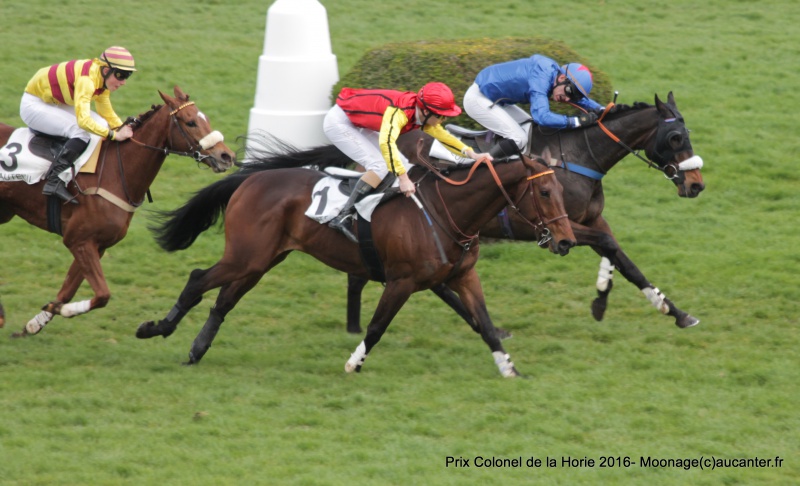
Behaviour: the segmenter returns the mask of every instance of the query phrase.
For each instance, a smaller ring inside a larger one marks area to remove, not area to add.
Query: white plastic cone
[[[254,109],[250,110],[249,131],[262,130],[299,148],[308,148],[329,143],[323,132],[322,125],[324,117],[331,105],[330,101],[331,89],[339,80],[336,56],[332,52],[326,10],[317,0],[277,0],[268,8],[264,52],[260,56]]]

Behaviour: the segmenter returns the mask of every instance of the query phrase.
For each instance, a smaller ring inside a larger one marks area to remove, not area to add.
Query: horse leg
[[[365,338],[357,347],[345,364],[345,371],[349,373],[354,372],[360,372],[367,355],[380,339],[393,319],[408,299],[414,290],[414,283],[408,280],[386,282],[386,286],[373,316],[368,326]]]
[[[198,363],[206,353],[210,347],[221,326],[227,314],[233,309],[240,299],[258,283],[264,273],[251,274],[244,278],[223,286],[218,295],[215,305],[210,310],[208,319],[199,333],[193,342],[189,354],[189,360],[184,364],[191,365]],[[279,259],[282,261],[285,257]]]
[[[1,302],[0,304],[0,328],[4,327],[5,321],[5,312]]]
[[[203,298],[203,292],[197,290],[196,285],[199,279],[210,270],[195,269],[191,273],[188,281],[175,304],[164,318],[159,320],[157,324],[152,321],[143,322],[137,329],[135,336],[139,339],[148,339],[157,336],[161,336],[166,338],[173,334],[181,320],[190,310],[201,302]]]
[[[683,328],[693,327],[700,322],[697,318],[680,309],[657,288],[648,281],[641,272],[625,253],[621,249],[616,251],[613,262],[623,276],[639,288],[650,302],[657,309],[663,314],[671,316],[675,319],[675,323],[678,327]]]
[[[495,327],[492,322],[485,304],[485,299],[477,272],[473,268],[450,281],[447,285],[459,295],[461,301],[478,325],[482,339],[490,347],[495,363],[503,377],[513,377],[520,376],[514,365],[510,360],[510,355],[505,352]]]
[[[369,280],[348,273],[347,308],[347,332],[360,334],[362,331],[360,324],[361,298],[362,292]]]
[[[105,307],[110,299],[110,292],[100,262],[103,251],[99,250],[94,242],[85,242],[70,248],[74,258],[55,300],[50,302],[43,306],[42,311],[31,319],[24,328],[21,334],[15,334],[14,337],[37,334],[50,322],[55,315],[59,315],[69,318],[86,313],[94,309]],[[69,303],[76,293],[84,279],[88,281],[94,294],[92,299],[73,303]]]
[[[480,328],[470,313],[466,308],[456,293],[444,284],[440,284],[431,288],[434,293],[457,313],[463,320],[467,322],[476,333],[481,334]],[[501,328],[495,328],[497,335],[500,339],[507,339],[512,337],[511,332]]]
[[[699,323],[699,320],[678,308],[653,285],[647,279],[638,268],[621,249],[611,232],[610,228],[604,219],[600,216],[591,229],[573,223],[573,230],[579,245],[588,245],[601,256],[600,269],[598,273],[597,287],[598,297],[592,302],[592,314],[596,320],[601,321],[607,306],[607,299],[613,287],[613,272],[615,268],[630,282],[635,285],[662,314],[670,315],[676,319],[676,325],[682,328],[691,327]]]

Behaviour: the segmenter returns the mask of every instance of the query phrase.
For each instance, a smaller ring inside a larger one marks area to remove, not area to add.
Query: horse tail
[[[239,172],[250,173],[283,168],[295,168],[304,167],[321,170],[327,167],[339,167],[344,168],[354,162],[334,145],[323,145],[304,150],[299,149],[288,143],[268,134],[257,131],[244,138],[247,147],[244,160],[239,164],[241,168]]]
[[[249,177],[249,173],[236,172],[196,192],[183,206],[171,211],[158,211],[156,218],[158,223],[149,227],[158,245],[163,249],[169,252],[187,249],[201,233],[215,225],[224,212],[231,197],[238,187]]]

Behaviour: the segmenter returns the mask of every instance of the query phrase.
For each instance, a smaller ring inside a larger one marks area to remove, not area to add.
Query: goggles
[[[564,85],[565,85],[564,91],[571,101],[578,101],[584,97],[584,95],[577,88],[574,84],[569,81],[565,81]]]
[[[123,81],[127,79],[131,76],[133,72],[131,71],[124,71],[115,69],[113,73],[114,77],[118,80]]]

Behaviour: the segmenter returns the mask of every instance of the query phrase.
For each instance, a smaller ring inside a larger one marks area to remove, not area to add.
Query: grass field
[[[327,0],[332,43],[342,75],[369,48],[396,41],[538,35],[562,40],[609,75],[624,104],[673,93],[690,129],[695,152],[704,158],[706,190],[697,200],[679,199],[671,183],[630,156],[606,176],[606,215],[624,249],[648,277],[680,307],[701,319],[700,326],[682,331],[654,310],[638,290],[617,276],[604,322],[594,322],[589,311],[599,259],[587,248],[560,259],[524,243],[485,245],[478,267],[494,322],[515,334],[505,345],[525,380],[501,380],[484,343],[431,294],[416,294],[406,305],[358,375],[345,375],[343,364],[362,337],[344,333],[346,277],[299,253],[267,275],[228,317],[214,345],[198,367],[180,366],[215,297],[211,293],[168,340],[138,341],[133,335],[140,322],[163,317],[173,304],[191,269],[212,265],[222,253],[222,234],[211,230],[187,251],[168,255],[157,248],[146,228],[154,210],[173,209],[193,191],[219,178],[189,161],[171,156],[153,187],[155,202],[135,217],[127,238],[109,251],[102,261],[113,295],[108,307],[71,320],[56,318],[40,335],[20,341],[8,338],[56,294],[71,259],[59,239],[16,220],[0,228],[0,295],[9,320],[0,337],[0,485],[353,484],[652,484],[798,484],[800,480],[798,317],[800,296],[798,139],[800,8],[792,1],[486,1],[466,0],[388,2]],[[40,0],[0,2],[0,121],[19,125],[18,103],[26,81],[39,67],[71,58],[94,56],[110,44],[126,45],[135,55],[140,70],[113,99],[121,116],[144,112],[178,83],[231,141],[246,131],[269,2],[201,0],[95,2],[79,0],[60,5]],[[771,459],[773,467],[683,468],[677,460],[757,458]],[[523,460],[521,467],[478,467],[477,456]],[[379,298],[380,286],[371,283],[364,295],[363,321]],[[470,459],[471,468],[446,466],[447,457]],[[647,457],[674,461],[672,466],[642,464]],[[622,467],[606,458],[627,458],[633,463]],[[526,467],[529,458],[543,459],[541,467]],[[565,458],[593,460],[569,467]]]

